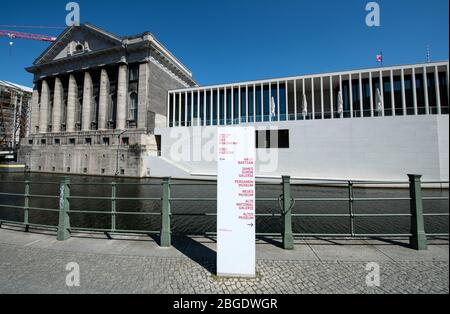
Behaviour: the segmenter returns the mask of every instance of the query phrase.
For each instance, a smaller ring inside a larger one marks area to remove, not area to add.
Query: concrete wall
[[[262,176],[274,176],[289,175],[293,177],[309,178],[371,180],[405,180],[408,173],[420,174],[424,175],[424,180],[448,180],[449,176],[448,165],[449,151],[448,147],[449,127],[447,114],[440,116],[417,116],[304,121],[274,122],[270,125],[290,130],[290,149],[257,150],[257,175]],[[194,143],[193,138],[197,141],[203,135],[208,138],[215,137],[211,143],[215,144],[216,127],[206,127],[202,128],[162,128],[156,130],[156,134],[162,134],[162,156],[167,160],[171,160],[168,169],[177,163],[187,174],[216,174],[216,161],[205,161],[201,159],[201,143]],[[181,151],[181,147],[189,147],[190,162],[173,157]],[[275,164],[274,168],[267,171],[268,162],[262,162],[267,153],[272,153],[272,160]],[[161,165],[156,169],[151,169],[152,175],[163,176],[166,169]],[[183,131],[189,130],[189,135],[180,136]],[[260,123],[255,126],[259,128],[268,126]],[[191,132],[198,132],[194,137]]]

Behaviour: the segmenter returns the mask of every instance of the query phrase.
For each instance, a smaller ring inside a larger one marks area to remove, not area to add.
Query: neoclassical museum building
[[[160,150],[160,138],[154,135],[154,127],[163,127],[166,123],[166,102],[168,90],[197,86],[190,71],[150,33],[143,33],[135,36],[119,37],[89,24],[67,28],[48,49],[43,52],[27,70],[34,75],[34,84],[31,113],[28,137],[22,143],[19,159],[33,172],[101,175],[109,176],[113,175],[139,177],[148,176],[148,170],[143,163],[143,157],[150,155],[157,155]]]

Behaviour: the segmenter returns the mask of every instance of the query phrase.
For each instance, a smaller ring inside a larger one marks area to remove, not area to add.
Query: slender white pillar
[[[379,74],[380,75],[379,79],[380,85],[381,101],[382,105],[382,115],[384,118],[385,114],[385,110],[384,95],[384,89],[383,78],[383,74],[381,70]]]
[[[210,123],[209,125],[213,126],[213,108],[214,104],[213,101],[214,99],[213,95],[213,91],[211,88],[210,93]]]
[[[276,121],[280,121],[280,85],[278,80],[277,83],[277,118],[278,120]]]
[[[353,91],[352,80],[352,76],[353,75],[349,74],[349,91],[350,107],[350,118],[353,118]]]
[[[128,95],[128,67],[125,63],[119,66],[118,75],[118,82],[117,105],[117,116],[116,129],[121,130],[125,130],[126,128]]]
[[[324,117],[324,86],[323,77],[320,77],[320,82],[321,98],[321,118],[323,121]]]
[[[428,115],[430,114],[429,98],[428,91],[428,84],[427,73],[427,69],[425,66],[423,69],[423,82],[424,80],[423,86],[424,90],[425,106],[425,114]]]
[[[242,104],[241,95],[242,97],[241,92],[242,87],[241,86],[237,87],[239,88],[238,95],[238,124],[241,124],[242,118],[242,107],[241,109]]]
[[[194,91],[191,91],[191,94],[190,101],[189,105],[191,109],[191,126],[195,126],[195,125],[194,121],[195,123],[194,108]]]
[[[339,75],[339,90],[341,94],[342,100],[343,102],[344,100],[344,98],[342,86],[342,75]],[[344,113],[342,111],[340,114],[340,118],[343,118],[344,117]],[[343,110],[344,112],[344,107]]]
[[[167,95],[167,109],[166,113],[167,111],[166,122],[166,127],[169,128],[170,124],[170,116],[171,112],[170,103],[170,92],[168,92]]]
[[[269,121],[272,121],[272,114],[271,105],[272,93],[272,89],[270,81],[269,83]]]
[[[407,116],[406,96],[405,81],[405,77],[404,79],[405,73],[405,72],[403,68],[401,70],[401,83],[402,97],[402,101],[403,115],[406,116]]]
[[[264,113],[265,115],[264,110],[264,86],[265,85],[261,84],[261,111],[262,115],[261,120],[262,121],[266,120],[264,118]]]
[[[78,86],[74,75],[70,75],[69,80],[68,94],[67,115],[67,120],[66,131],[69,132],[74,132],[75,130],[75,116],[76,106],[78,95]]]
[[[234,97],[234,87],[231,87],[231,109],[230,107],[231,111],[231,125],[234,125]]]
[[[286,101],[285,110],[285,120],[288,121],[289,121],[289,87],[287,79],[285,82],[285,97]]]
[[[198,90],[197,93],[197,126],[201,126],[201,120],[200,103],[200,90]]]
[[[312,120],[315,120],[315,93],[314,89],[315,89],[314,79],[312,76],[311,81],[311,97],[312,101],[311,103],[312,111],[311,109],[312,115]]]
[[[330,76],[330,105],[331,115],[331,119],[334,119],[334,107],[333,90],[333,78],[334,77]]]
[[[61,116],[63,101],[63,87],[60,78],[56,77],[55,79],[54,96],[53,104],[52,123],[52,132],[55,133],[59,133],[61,130]]]
[[[173,127],[176,127],[176,95],[174,92],[172,95],[172,101],[173,99],[172,105],[172,109],[173,113],[172,118],[173,121],[172,122]]]
[[[374,106],[373,91],[372,72],[369,72],[369,77],[370,95],[370,103],[371,117],[374,117]]]
[[[253,84],[253,122],[256,122],[256,84]]]
[[[183,107],[181,93],[180,91],[178,94],[178,100],[177,104],[178,110],[178,126],[181,127],[182,125],[182,105]]]
[[[306,87],[305,89],[306,84],[306,82],[305,84],[306,79],[302,79],[302,105],[303,107],[304,95],[306,96]],[[305,120],[306,120],[307,116],[306,117],[304,116],[303,115],[304,112],[303,111],[304,108],[302,108],[302,119]]]
[[[450,99],[450,89],[449,74],[449,65],[447,62],[446,68],[447,84],[446,83],[447,89],[446,87],[447,91],[446,91],[447,93],[447,99]]]
[[[363,93],[362,78],[362,74],[360,71],[359,76],[359,89],[360,107],[360,116],[361,118],[364,117],[364,100]]]
[[[249,101],[250,99],[249,94],[248,83],[246,86],[246,119],[246,123],[249,123],[249,107],[250,109]]]
[[[85,73],[84,80],[83,102],[82,109],[82,131],[87,131],[91,130],[92,117],[91,116],[92,107],[93,91],[93,84],[92,79],[90,74],[87,70]]]
[[[391,100],[392,116],[396,116],[396,112],[395,95],[395,90],[394,81],[393,70],[390,71],[390,75],[391,93]]]
[[[297,113],[298,111],[297,106],[298,102],[297,97],[297,80],[294,80],[294,116],[295,114],[294,120],[298,120],[298,116]]]
[[[204,100],[202,105],[204,109],[203,110],[203,126],[206,126],[207,124],[207,92],[206,90],[202,91],[204,92]]]
[[[40,94],[38,86],[38,83],[35,83],[34,85],[32,97],[31,110],[31,120],[29,133],[32,134],[38,134],[37,129],[39,128],[39,124],[40,116],[39,118],[40,112],[40,107],[39,109],[40,103]]]
[[[98,120],[98,130],[106,130],[108,121],[108,108],[111,101],[110,96],[110,82],[107,70],[102,68],[101,72],[100,81],[99,107]],[[170,116],[168,112],[168,120]],[[169,98],[168,100],[168,107],[169,105]]]
[[[188,92],[185,92],[184,94],[185,100],[183,105],[185,109],[184,112],[185,110],[185,117],[184,115],[185,122],[185,126],[189,126],[188,123]],[[192,120],[191,123],[192,125]]]
[[[227,107],[228,103],[226,102],[228,101],[227,96],[227,88],[224,88],[224,125],[226,126],[228,122],[227,121],[228,108]]]
[[[438,66],[435,66],[434,70],[435,72],[435,82],[436,96],[437,114],[439,114],[440,115],[442,113],[441,108],[441,102],[439,80],[439,71]]]
[[[412,68],[412,81],[413,93],[414,111],[414,115],[418,115],[418,107],[417,96],[416,81],[415,68]]]

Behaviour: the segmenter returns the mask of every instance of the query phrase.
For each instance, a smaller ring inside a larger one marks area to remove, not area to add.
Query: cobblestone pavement
[[[210,258],[193,260],[187,257],[158,257],[124,256],[64,251],[7,244],[0,244],[0,293],[148,293],[152,294],[165,293],[171,294],[236,293],[258,294],[263,293],[279,294],[354,293],[449,293],[449,261],[380,261],[381,280],[380,287],[369,288],[366,284],[366,262],[312,261],[296,261],[258,260],[257,265],[258,278],[249,280],[237,279],[220,279],[214,276],[215,261]],[[65,283],[67,272],[65,268],[68,262],[75,262],[80,265],[81,277],[80,287],[67,287]]]

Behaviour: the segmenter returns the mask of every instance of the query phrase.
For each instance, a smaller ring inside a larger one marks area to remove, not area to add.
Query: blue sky
[[[431,46],[431,57],[433,61],[448,60],[449,48],[449,35],[448,0],[378,0],[381,7],[381,26],[377,28],[368,28],[365,23],[366,12],[365,7],[369,0],[169,0],[162,1],[140,0],[118,1],[114,0],[79,0],[82,22],[89,22],[119,35],[128,35],[150,31],[194,72],[194,77],[200,85],[204,85],[352,69],[376,66],[375,55],[383,50],[385,65],[405,64],[426,61],[426,45]],[[17,1],[2,1],[0,8],[0,25],[24,25],[65,26],[65,6],[68,1],[59,0]],[[34,41],[16,40],[11,52],[6,38],[2,37],[0,41],[0,79],[31,86],[33,77],[24,70],[49,44]],[[63,30],[53,29],[15,29],[13,30],[52,35],[57,35]]]

